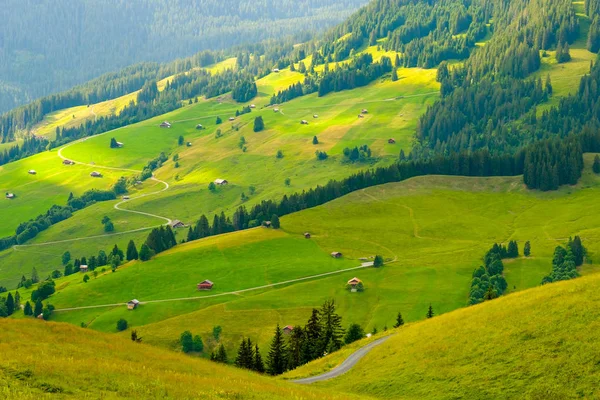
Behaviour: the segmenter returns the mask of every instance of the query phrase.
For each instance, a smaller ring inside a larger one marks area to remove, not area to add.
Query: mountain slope
[[[596,305],[600,299],[600,274],[528,290],[400,328],[389,340],[374,349],[346,374],[331,381],[315,384],[315,386],[336,389],[343,392],[367,394],[386,399],[524,398],[537,399],[597,398],[600,394],[597,383],[600,378],[600,353],[596,345],[600,339],[600,312]],[[307,375],[311,374],[311,364],[302,371]]]
[[[220,1],[210,0],[194,1],[146,0],[133,2],[120,0],[78,1],[61,0],[55,1],[7,0],[0,10],[0,19],[6,22],[0,27],[0,42],[4,44],[0,50],[0,113],[41,96],[69,88],[101,74],[143,61],[166,61],[190,55],[204,49],[220,49],[298,33],[318,30],[341,21],[358,7],[364,4],[367,0],[354,0],[250,1]]]
[[[126,338],[120,338],[64,324],[50,323],[34,320],[15,320],[1,319],[0,351],[2,355],[0,362],[0,383],[3,399],[36,399],[49,394],[63,398],[127,398],[131,399],[154,398],[188,399],[192,398],[215,399],[290,399],[347,399],[348,395],[339,395],[332,392],[286,384],[238,369],[219,365],[215,363],[133,342]]]

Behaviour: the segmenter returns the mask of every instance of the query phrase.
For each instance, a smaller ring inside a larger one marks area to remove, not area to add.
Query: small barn
[[[32,175],[36,175],[37,173],[35,170],[31,169],[28,171],[28,174]]]
[[[137,308],[137,306],[141,303],[136,299],[130,300],[132,301],[127,302],[127,307],[129,310],[133,310],[133,309]]]
[[[309,232],[305,232],[304,234],[304,238],[309,239],[311,238],[311,234]]]
[[[121,197],[123,198],[121,199],[125,200],[129,200],[131,198],[129,196],[125,195]]]
[[[277,73],[281,72],[280,71],[278,68],[274,68],[272,71],[272,72]]]
[[[356,277],[353,278],[347,282],[347,284],[350,288],[351,293],[352,292],[356,292],[363,289],[361,289],[362,285],[362,281]]]
[[[229,117],[228,121],[229,120],[230,121],[234,121],[235,119],[235,117]]]
[[[338,252],[332,252],[331,255],[331,257],[336,258],[340,258],[342,257],[342,253]]]
[[[361,114],[367,114],[368,112],[368,110],[366,109],[362,109],[361,112]]]
[[[116,144],[117,148],[122,148],[124,145],[124,143],[122,142],[117,141]]]
[[[273,111],[275,112],[279,112],[279,108],[274,108]]]
[[[251,104],[250,107],[252,109],[254,109],[256,107],[255,104]]]
[[[62,164],[65,165],[73,165],[76,163],[71,160],[66,159],[64,160],[63,160]]]
[[[364,115],[360,114],[358,114],[358,118],[364,118]]]
[[[15,197],[16,196],[12,193],[6,193],[5,195],[6,199],[14,199]]]
[[[181,228],[185,227],[185,224],[182,222],[178,220],[174,220],[169,224],[171,227],[172,228]]]
[[[90,176],[93,177],[102,177],[102,174],[96,171],[94,171],[90,173]]]
[[[171,128],[171,124],[167,121],[163,121],[165,122],[162,122],[159,126],[162,128]]]
[[[197,286],[198,290],[210,290],[212,289],[214,284],[212,281],[208,280],[205,280],[197,284]]]
[[[197,124],[196,127],[197,130],[203,130],[204,128],[202,124]]]
[[[394,138],[390,138],[389,140],[388,138],[388,144],[395,144],[396,142]]]
[[[186,145],[187,147],[191,147],[192,145],[192,143],[191,142],[187,142]]]
[[[286,326],[282,329],[284,334],[288,335],[291,334],[294,328],[293,326],[289,325]]]
[[[270,228],[272,224],[271,221],[265,221],[261,224],[265,227]]]
[[[318,118],[318,114],[315,114],[314,113],[313,118],[317,119],[315,118]]]
[[[80,265],[80,272],[84,272],[82,273],[88,272],[88,265]]]
[[[229,184],[227,183],[229,182],[225,179],[215,179],[214,183],[217,185],[221,186]]]
[[[308,125],[308,121],[306,120],[301,120],[301,124],[306,125]]]

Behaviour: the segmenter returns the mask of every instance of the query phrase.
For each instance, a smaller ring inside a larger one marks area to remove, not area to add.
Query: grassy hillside
[[[184,399],[197,398],[214,399],[233,398],[256,399],[270,398],[275,399],[340,399],[369,397],[340,395],[330,391],[310,388],[281,382],[231,367],[227,367],[193,357],[162,350],[143,344],[134,343],[126,338],[121,338],[67,325],[30,320],[11,320],[1,319],[0,324],[1,331],[0,348],[2,359],[0,366],[0,384],[4,399],[35,399],[52,394],[61,398],[161,398]],[[31,353],[32,344],[36,347],[35,355]]]
[[[383,344],[375,348],[348,373],[331,381],[313,385],[348,393],[369,394],[378,398],[393,399],[517,398],[545,399],[596,398],[600,395],[597,383],[599,376],[597,343],[600,338],[598,327],[599,312],[596,305],[599,300],[600,275],[595,275],[554,284],[522,292],[403,327]],[[311,365],[307,365],[302,372],[307,375],[311,373]]]
[[[179,334],[188,329],[208,339],[215,324],[223,327],[223,341],[231,353],[242,336],[248,336],[266,347],[276,322],[282,325],[304,323],[312,309],[328,298],[335,299],[346,326],[352,322],[360,323],[368,330],[392,326],[396,313],[401,310],[407,321],[422,320],[430,302],[437,314],[448,312],[467,305],[471,273],[481,262],[481,257],[494,242],[518,241],[521,249],[525,240],[532,241],[532,256],[505,263],[505,275],[511,292],[537,286],[550,270],[553,249],[573,235],[581,235],[593,261],[600,250],[597,240],[600,234],[594,212],[600,179],[588,170],[578,187],[567,187],[551,194],[525,190],[518,177],[506,178],[422,177],[359,191],[322,206],[284,217],[280,231],[261,228],[214,237],[178,246],[146,263],[132,263],[84,283],[81,274],[56,281],[60,289],[49,301],[58,308],[118,304],[122,305],[55,313],[54,319],[113,333],[116,321],[122,317],[142,333],[148,343],[174,348]],[[377,254],[394,261],[379,269],[370,268],[348,271],[249,291],[233,292],[359,266],[362,258]],[[366,291],[358,294],[345,291],[344,282],[356,275],[365,283]],[[122,304],[133,297],[150,302],[131,313]],[[209,293],[195,291],[195,285],[204,279],[214,280],[215,288]],[[594,264],[585,264],[580,272],[586,274],[598,271]],[[328,254],[332,251],[341,251],[345,258],[333,261]],[[306,230],[313,234],[309,241],[301,236]]]

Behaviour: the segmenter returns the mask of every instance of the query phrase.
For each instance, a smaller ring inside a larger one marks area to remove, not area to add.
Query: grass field
[[[356,321],[368,330],[392,326],[397,312],[401,311],[408,322],[422,320],[430,303],[438,314],[466,306],[472,270],[481,264],[481,257],[494,242],[518,241],[521,245],[528,239],[532,244],[532,256],[507,262],[505,275],[512,292],[537,286],[550,270],[553,249],[574,234],[581,235],[592,261],[599,252],[599,223],[594,212],[600,180],[587,169],[580,184],[551,193],[524,190],[519,177],[501,178],[423,177],[359,191],[319,207],[284,217],[280,231],[261,228],[214,237],[178,246],[146,263],[132,263],[83,284],[80,276],[68,279],[50,301],[58,308],[124,303],[132,298],[147,301],[190,298],[186,300],[146,303],[133,313],[123,305],[55,313],[55,320],[87,325],[94,329],[115,333],[115,322],[123,317],[144,336],[147,343],[173,348],[180,333],[188,329],[209,338],[213,325],[223,326],[223,341],[231,353],[242,336],[249,336],[262,346],[266,346],[276,323],[283,325],[304,323],[312,309],[330,297],[335,299],[345,325]],[[358,266],[362,257],[370,257],[376,254],[395,261],[379,269],[367,268],[251,291],[228,294],[240,290]],[[344,282],[356,275],[365,283],[366,291],[359,294],[346,292]],[[195,284],[204,279],[215,281],[215,288],[209,293],[196,291]],[[599,270],[592,263],[581,268],[583,275]],[[327,255],[332,251],[342,251],[344,258],[336,261]],[[301,234],[310,231],[313,237],[307,241]],[[593,155],[586,155],[588,168]]]
[[[0,350],[3,359],[0,365],[0,385],[3,399],[37,399],[49,396],[59,398],[77,399],[88,398],[128,398],[132,399],[151,398],[187,399],[195,398],[212,399],[347,399],[371,398],[366,396],[339,394],[329,391],[282,382],[232,367],[228,367],[193,357],[162,350],[145,344],[133,343],[127,338],[120,338],[64,324],[48,323],[32,320],[11,320],[1,319]],[[32,343],[37,348],[35,355],[30,352]]]
[[[600,314],[596,305],[599,300],[600,275],[595,275],[516,293],[479,305],[460,310],[401,328],[387,341],[370,352],[347,374],[329,381],[312,385],[355,394],[366,394],[385,399],[410,398],[446,399],[467,398],[511,398],[550,399],[597,398],[600,394],[597,383],[600,378],[597,343],[600,338],[598,323]],[[303,375],[311,375],[312,364],[302,369]]]

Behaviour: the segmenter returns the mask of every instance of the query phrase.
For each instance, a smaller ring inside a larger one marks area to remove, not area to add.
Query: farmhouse
[[[212,289],[214,284],[212,281],[208,280],[205,280],[197,284],[198,291],[199,290],[208,290]]]
[[[64,160],[63,160],[62,164],[65,165],[74,165],[75,163],[75,162],[71,160],[66,159]]]
[[[346,283],[349,285],[353,287],[357,285],[362,282],[361,280],[356,277],[355,277],[351,279]]]
[[[84,273],[87,272],[88,272],[88,265],[80,265],[80,271]]]
[[[395,139],[391,138],[389,139],[388,140],[388,144],[394,144],[396,143]]]
[[[173,228],[181,228],[185,227],[185,224],[182,222],[178,220],[173,220],[169,225]]]
[[[342,253],[338,252],[332,252],[331,255],[333,258],[340,258],[342,257]]]
[[[96,171],[94,171],[90,173],[90,176],[93,177],[102,177],[102,174]]]
[[[228,181],[224,179],[215,179],[214,183],[217,185],[227,185],[228,183]]]
[[[129,310],[133,310],[133,309],[137,308],[137,307],[140,303],[137,299],[133,299],[127,303],[127,307]]]
[[[32,169],[28,171],[28,174],[32,175],[36,175],[38,173],[34,170]]]
[[[304,120],[301,120],[301,124],[306,125],[308,124],[308,121]]]
[[[6,193],[5,197],[7,198],[5,199],[14,199],[15,197],[16,196],[12,193]]]
[[[294,328],[292,327],[294,326],[288,325],[283,328],[283,333],[287,335],[291,334]]]
[[[163,121],[165,122],[162,122],[159,126],[162,128],[171,128],[171,124],[167,121]]]
[[[308,232],[306,232],[305,231],[304,236],[306,239],[310,239],[311,238],[311,234]]]

